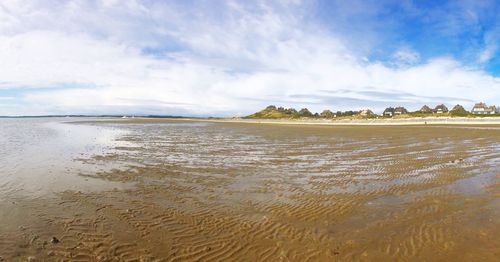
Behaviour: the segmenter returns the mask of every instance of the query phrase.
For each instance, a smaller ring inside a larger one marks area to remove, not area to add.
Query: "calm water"
[[[102,154],[111,148],[119,144],[114,139],[125,132],[116,128],[65,124],[64,122],[73,120],[68,118],[38,118],[16,119],[0,119],[0,197],[9,197],[22,196],[37,197],[69,189],[74,190],[97,189],[104,184],[96,180],[85,179],[77,174],[88,172],[92,172],[109,167],[104,166],[86,165],[80,161],[74,161],[80,158],[87,158],[96,154]]]

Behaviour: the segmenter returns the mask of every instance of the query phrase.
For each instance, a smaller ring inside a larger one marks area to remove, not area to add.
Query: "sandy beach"
[[[442,126],[376,126],[277,125],[251,125],[230,120],[135,119],[61,119],[27,123],[9,122],[2,126],[30,124],[40,137],[26,145],[13,143],[33,134],[15,132],[3,134],[13,151],[3,148],[1,164],[4,173],[0,181],[0,255],[4,261],[374,261],[401,260],[495,261],[500,258],[500,189],[498,164],[500,160],[500,130],[495,126],[456,125]],[[27,185],[38,180],[37,187],[31,191]]]
[[[500,117],[476,118],[446,117],[429,117],[425,118],[415,118],[395,119],[387,118],[359,120],[340,119],[338,120],[278,120],[256,119],[230,119],[214,120],[217,121],[244,123],[281,124],[290,125],[296,124],[309,125],[350,125],[373,126],[419,125],[500,125]]]
[[[475,125],[500,125],[500,117],[479,117],[475,118],[459,117],[437,117],[415,118],[404,118],[400,119],[394,118],[366,119],[340,119],[336,120],[320,119],[256,119],[234,118],[159,118],[137,117],[129,117],[125,118],[101,118],[95,121],[113,123],[126,123],[130,124],[151,123],[157,123],[175,121],[200,122],[227,123],[269,124],[282,125],[314,125],[337,126],[393,126],[416,125],[456,125],[460,126]],[[76,121],[84,123],[89,121]]]

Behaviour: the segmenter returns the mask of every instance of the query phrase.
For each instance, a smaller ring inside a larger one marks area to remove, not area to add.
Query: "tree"
[[[359,114],[359,111],[355,111],[350,110],[343,112],[342,115],[347,116],[351,116]]]
[[[300,116],[306,117],[310,117],[314,115],[306,108],[304,108],[302,109],[298,112]]]
[[[320,115],[321,117],[326,118],[333,118],[335,115],[332,111],[328,110],[324,110]]]

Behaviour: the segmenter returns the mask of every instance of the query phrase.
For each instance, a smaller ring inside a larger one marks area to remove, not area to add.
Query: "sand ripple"
[[[83,159],[87,164],[98,165],[109,163],[121,167],[115,170],[81,174],[88,178],[116,182],[125,181],[135,183],[134,187],[94,192],[65,191],[50,199],[17,200],[19,216],[29,214],[32,218],[9,224],[23,227],[6,226],[0,233],[0,254],[5,259],[36,257],[42,259],[69,261],[369,261],[415,260],[492,261],[500,259],[500,189],[498,164],[500,160],[500,131],[493,129],[475,129],[427,127],[291,127],[230,124],[148,125],[125,126],[126,134],[119,138],[130,145],[115,148],[114,152]],[[61,241],[56,244],[49,242],[54,235]]]

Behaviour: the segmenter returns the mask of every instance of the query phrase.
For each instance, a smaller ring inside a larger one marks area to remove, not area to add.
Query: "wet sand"
[[[68,185],[68,189],[52,188],[53,193],[30,197],[31,193],[17,194],[0,192],[0,256],[6,261],[28,260],[45,261],[371,261],[498,261],[500,257],[500,126],[294,126],[157,120],[146,122],[129,121],[125,126],[121,120],[119,124],[113,121],[64,124],[79,129],[117,130],[103,149],[91,150],[84,154],[77,152],[88,147],[77,148],[63,175],[80,179],[77,185]],[[97,141],[89,140],[88,145],[102,145]],[[59,243],[50,242],[55,236]],[[13,163],[3,163],[4,168]]]

